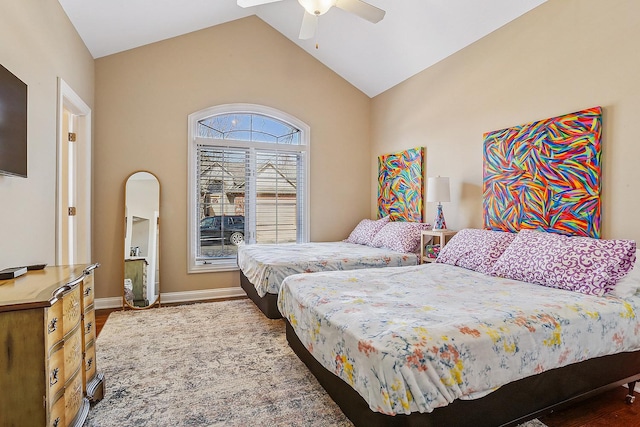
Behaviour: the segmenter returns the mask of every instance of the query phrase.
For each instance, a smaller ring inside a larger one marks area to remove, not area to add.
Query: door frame
[[[58,78],[57,133],[57,171],[56,194],[56,264],[61,265],[64,259],[63,246],[64,248],[63,222],[67,220],[66,203],[63,199],[63,186],[65,181],[63,177],[63,145],[68,143],[68,135],[63,135],[66,126],[63,122],[65,109],[76,116],[76,159],[77,167],[74,175],[76,182],[76,208],[83,214],[78,217],[77,228],[83,233],[76,233],[76,240],[72,257],[74,263],[91,263],[91,253],[92,183],[92,113],[91,109],[62,78]]]

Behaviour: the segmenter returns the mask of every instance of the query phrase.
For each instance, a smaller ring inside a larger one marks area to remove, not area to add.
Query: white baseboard
[[[220,299],[246,296],[245,291],[239,287],[231,287],[227,288],[213,289],[204,290],[177,292],[165,293],[161,293],[161,303],[172,303],[189,302],[216,299]],[[122,307],[122,297],[110,297],[106,298],[96,298],[95,303],[95,309],[105,309]]]
[[[245,291],[239,287],[228,287],[230,288],[210,289],[206,290],[190,291],[166,293],[161,293],[161,303],[170,303],[187,302],[214,299],[219,299],[237,297],[246,296]]]
[[[99,309],[122,308],[122,297],[110,297],[108,298],[95,298],[94,305],[97,310]]]

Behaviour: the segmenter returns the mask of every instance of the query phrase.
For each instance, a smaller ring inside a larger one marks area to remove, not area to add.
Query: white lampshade
[[[334,4],[336,0],[297,0],[309,14],[319,16],[327,12]]]
[[[448,177],[429,177],[427,183],[427,202],[450,202],[450,186]]]

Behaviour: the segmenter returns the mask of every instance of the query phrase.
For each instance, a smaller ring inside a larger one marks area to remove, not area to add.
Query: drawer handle
[[[48,333],[52,333],[56,331],[57,329],[57,321],[58,321],[57,317],[51,320],[48,326]]]
[[[58,381],[59,368],[54,368],[51,373],[50,378],[50,386],[51,386],[55,385]]]
[[[93,362],[93,358],[90,358],[86,360],[86,371],[89,371],[91,369]]]
[[[84,296],[88,296],[91,293],[92,289],[91,287],[87,287],[84,291]]]
[[[85,327],[85,335],[90,333],[92,329],[93,324],[91,323],[93,322],[88,322]]]
[[[93,270],[101,266],[100,265],[99,263],[96,263],[89,266],[83,271],[84,275],[90,275]]]
[[[58,426],[60,422],[60,417],[56,418],[52,424],[52,427],[58,427]]]

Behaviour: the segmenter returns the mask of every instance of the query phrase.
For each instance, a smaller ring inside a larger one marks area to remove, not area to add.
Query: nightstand
[[[436,258],[429,258],[425,256],[425,237],[432,237],[432,244],[440,244],[440,250],[457,232],[457,230],[444,229],[446,230],[423,230],[421,233],[420,254],[420,258],[419,263],[421,264],[425,262],[434,262]]]

